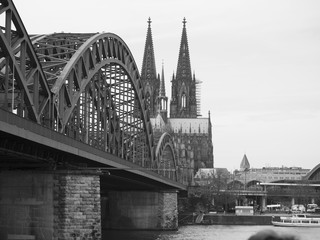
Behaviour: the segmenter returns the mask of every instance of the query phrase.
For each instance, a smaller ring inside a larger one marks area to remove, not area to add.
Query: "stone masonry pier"
[[[45,240],[49,239],[58,240],[101,240],[102,228],[108,229],[149,230],[174,230],[178,228],[177,190],[161,191],[108,191],[104,190],[106,196],[101,197],[100,175],[96,171],[60,170],[51,171],[5,170],[0,172],[0,239],[30,239]]]
[[[110,191],[107,197],[102,201],[106,206],[107,211],[102,213],[104,219],[102,228],[109,229],[123,229],[130,230],[134,229],[145,230],[176,230],[178,226],[177,191],[153,191],[155,192],[147,191]],[[107,217],[103,215],[107,213]]]

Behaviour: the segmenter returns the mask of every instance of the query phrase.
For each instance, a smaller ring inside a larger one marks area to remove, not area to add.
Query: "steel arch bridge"
[[[57,33],[46,35],[29,36],[17,11],[11,0],[0,0],[0,15],[4,21],[1,25],[0,38],[0,107],[4,109],[82,142],[136,164],[140,167],[151,169],[168,178],[177,181],[177,162],[175,154],[166,154],[166,158],[162,155],[164,146],[169,146],[174,152],[171,136],[162,137],[158,144],[156,155],[155,151],[153,133],[140,79],[140,75],[133,56],[125,42],[117,35],[110,33],[90,33],[86,34],[64,33]]]
[[[167,171],[165,170],[168,169],[178,169],[178,165],[176,161],[176,159],[177,159],[173,140],[170,134],[166,132],[161,135],[161,136],[158,142],[155,153],[158,165],[158,169],[163,173],[161,174],[171,179],[175,179],[178,180],[177,177],[177,172]],[[172,159],[169,162],[168,159]],[[181,181],[184,179],[180,179]]]
[[[311,170],[310,171],[305,177],[306,180],[317,181],[319,181],[320,179],[320,164],[317,165]]]

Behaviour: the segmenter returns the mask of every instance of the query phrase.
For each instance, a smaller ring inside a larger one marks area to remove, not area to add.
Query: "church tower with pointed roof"
[[[170,105],[170,118],[197,118],[197,111],[196,86],[196,80],[194,75],[192,76],[189,51],[187,34],[186,25],[186,20],[184,17],[183,22],[183,27],[179,53],[177,69],[176,76],[173,75],[172,82],[172,95]]]
[[[142,67],[141,76],[141,80],[144,86],[144,91],[146,99],[147,106],[149,110],[150,116],[151,117],[155,117],[157,114],[157,99],[159,95],[159,92],[160,78],[157,74],[156,70],[155,57],[153,43],[151,27],[151,20],[149,16],[148,23],[148,28],[147,33],[144,53]]]
[[[240,164],[240,171],[246,171],[250,169],[250,164],[247,158],[246,154],[244,154],[243,158]]]

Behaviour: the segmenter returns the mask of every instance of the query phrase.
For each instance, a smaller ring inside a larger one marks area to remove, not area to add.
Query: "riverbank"
[[[272,225],[271,223],[272,215],[249,215],[239,216],[232,214],[198,214],[193,213],[189,214],[181,215],[179,217],[179,226],[188,225],[200,224],[201,225]]]
[[[201,224],[224,225],[272,225],[271,221],[273,216],[263,215],[238,216],[234,215],[211,215],[205,214],[202,221],[201,220]]]

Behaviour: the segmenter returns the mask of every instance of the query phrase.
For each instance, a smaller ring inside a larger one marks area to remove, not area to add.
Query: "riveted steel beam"
[[[48,121],[50,117],[50,105],[51,95],[50,90],[38,59],[35,53],[30,39],[19,15],[12,1],[0,0],[0,14],[6,19],[0,29],[0,54],[2,58],[0,61],[0,90],[1,100],[0,104],[2,108],[27,118],[44,125],[49,125]]]

